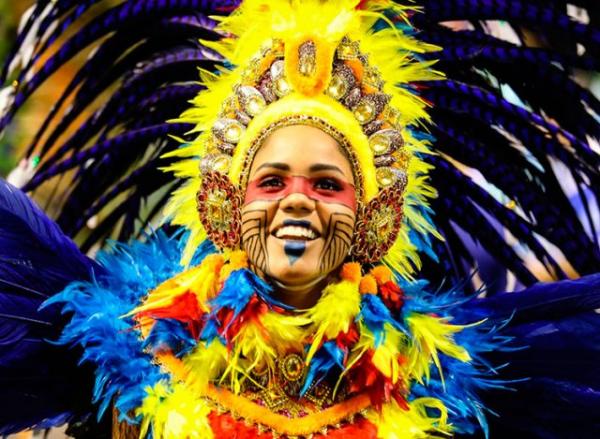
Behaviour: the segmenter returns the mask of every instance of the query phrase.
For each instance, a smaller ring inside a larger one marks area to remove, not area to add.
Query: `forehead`
[[[334,165],[340,168],[349,181],[353,182],[353,175],[350,163],[335,138],[317,128],[304,125],[294,125],[276,129],[265,141],[256,154],[250,170],[251,177],[261,165],[268,162],[286,163],[290,168],[291,172],[305,174],[314,163],[322,163]]]

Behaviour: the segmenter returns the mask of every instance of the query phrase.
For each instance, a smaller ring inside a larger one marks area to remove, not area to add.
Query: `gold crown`
[[[322,92],[340,103],[349,110],[367,138],[375,167],[378,187],[382,189],[400,181],[406,184],[406,170],[410,155],[405,151],[398,111],[389,105],[391,97],[383,91],[384,82],[376,68],[369,65],[368,56],[360,52],[359,42],[344,37],[337,47],[329,68],[328,83],[323,85],[318,80],[322,74],[316,70],[319,46],[309,39],[298,45],[297,63],[286,63],[284,57],[286,53],[283,41],[275,40],[253,58],[241,77],[241,83],[234,85],[234,93],[223,104],[218,118],[212,128],[212,135],[206,142],[207,155],[202,158],[200,167],[203,172],[216,171],[227,174],[230,170],[232,158],[241,139],[254,118],[264,112],[269,105],[297,90],[310,97]],[[303,122],[309,125],[318,125],[344,145],[348,141],[335,127],[309,117],[303,120],[297,117],[286,122],[291,123]],[[347,154],[352,158],[354,153],[350,149]],[[291,73],[287,67],[295,69]]]

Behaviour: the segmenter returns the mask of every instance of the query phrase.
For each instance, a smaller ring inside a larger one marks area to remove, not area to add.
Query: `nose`
[[[305,194],[301,192],[292,192],[280,201],[280,209],[287,213],[308,213],[312,212],[315,208],[315,201],[310,198]]]

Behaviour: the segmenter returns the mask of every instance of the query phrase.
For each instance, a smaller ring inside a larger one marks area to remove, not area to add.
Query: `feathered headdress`
[[[197,212],[196,198],[203,172],[216,171],[227,174],[232,182],[245,189],[249,168],[255,153],[269,134],[279,127],[296,124],[316,126],[336,138],[352,165],[359,204],[378,203],[377,233],[360,235],[357,240],[367,241],[373,236],[370,252],[382,257],[401,274],[408,275],[412,270],[411,262],[418,264],[417,248],[409,241],[411,229],[428,235],[435,229],[419,212],[427,197],[435,194],[424,176],[429,167],[419,156],[428,152],[429,143],[419,132],[419,125],[428,119],[425,102],[417,96],[410,84],[414,79],[431,80],[441,77],[429,69],[432,63],[418,61],[414,54],[432,51],[435,47],[418,41],[400,31],[392,21],[406,21],[406,9],[388,1],[362,2],[343,0],[336,1],[272,2],[250,0],[229,16],[221,20],[216,30],[228,36],[220,41],[204,43],[232,64],[231,68],[214,73],[203,71],[202,77],[205,88],[194,100],[195,107],[187,111],[176,121],[195,124],[194,132],[201,132],[194,142],[168,155],[185,158],[169,168],[179,177],[186,177],[189,181],[171,198],[166,211],[176,225],[183,225],[192,232],[184,257],[187,261],[206,236]],[[398,208],[384,210],[380,193],[395,187],[400,197],[394,201]],[[397,231],[402,216],[402,194],[405,201],[403,229]],[[379,22],[384,26],[376,32],[373,27]],[[355,245],[369,245],[358,241]],[[381,225],[388,221],[387,229]]]

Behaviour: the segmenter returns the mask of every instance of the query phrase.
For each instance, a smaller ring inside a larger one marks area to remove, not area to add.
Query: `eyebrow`
[[[265,163],[259,166],[256,170],[257,171],[264,168],[273,168],[278,169],[284,171],[288,171],[290,170],[290,166],[284,163],[274,162],[272,163]]]
[[[310,166],[309,168],[309,172],[316,172],[328,170],[334,171],[344,175],[343,171],[338,167],[334,165],[326,164],[322,163],[318,163]],[[264,163],[258,167],[256,171],[265,168],[273,168],[284,171],[289,171],[290,167],[288,164],[279,162],[267,162],[269,163]]]
[[[310,166],[309,171],[311,172],[315,172],[327,170],[335,171],[343,175],[345,175],[342,170],[338,167],[334,165],[326,164],[315,164]]]

